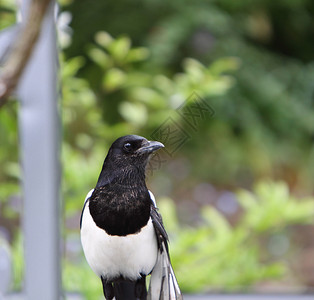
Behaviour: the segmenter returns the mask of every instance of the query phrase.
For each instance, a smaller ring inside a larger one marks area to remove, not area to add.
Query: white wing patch
[[[89,191],[85,199],[84,203],[90,198],[94,190],[95,189],[93,189]]]
[[[154,196],[152,192],[149,190],[148,190],[150,197],[153,202],[155,207],[157,207],[156,201]]]

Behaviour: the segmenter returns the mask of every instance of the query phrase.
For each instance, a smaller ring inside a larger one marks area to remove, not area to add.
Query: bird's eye
[[[125,143],[124,145],[124,149],[127,151],[130,151],[132,147],[133,146],[129,143]]]

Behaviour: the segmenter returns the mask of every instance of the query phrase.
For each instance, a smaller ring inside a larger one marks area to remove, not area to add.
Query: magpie
[[[162,218],[157,208],[154,196],[147,188],[145,180],[145,169],[152,153],[165,146],[161,143],[156,141],[149,141],[143,137],[135,135],[128,135],[119,138],[112,144],[104,161],[96,186],[88,194],[85,200],[80,222],[82,247],[87,261],[91,268],[101,279],[104,295],[107,300],[115,299],[120,300],[182,300],[182,295],[171,265],[168,248],[168,237],[163,224]],[[146,288],[146,275],[151,275],[148,292]]]

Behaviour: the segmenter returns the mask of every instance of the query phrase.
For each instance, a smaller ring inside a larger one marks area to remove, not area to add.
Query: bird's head
[[[161,148],[165,146],[161,143],[156,141],[149,141],[145,138],[140,136],[134,135],[129,135],[118,138],[110,147],[107,158],[108,157],[113,160],[117,160],[116,159],[125,161],[127,163],[141,163],[141,162],[146,164],[148,158],[152,153]]]
[[[119,138],[115,141],[114,141],[109,150],[106,158],[104,164],[100,178],[102,183],[107,182],[104,178],[112,177],[117,175],[122,177],[130,172],[134,170],[138,170],[144,177],[145,168],[151,154],[164,146],[162,143],[155,141],[150,141],[143,137],[135,135],[128,135]]]

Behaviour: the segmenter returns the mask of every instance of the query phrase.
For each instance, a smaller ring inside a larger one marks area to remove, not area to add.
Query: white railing
[[[60,260],[61,256],[60,237],[60,158],[60,136],[61,125],[59,115],[57,84],[58,61],[54,11],[54,1],[52,1],[43,22],[39,39],[20,81],[17,92],[20,103],[18,114],[21,162],[22,168],[22,180],[24,207],[22,227],[24,239],[25,267],[24,290],[22,295],[8,296],[8,298],[16,297],[20,299],[43,300],[55,300],[61,298],[61,273]],[[26,14],[31,1],[23,0],[21,10],[22,14]]]

